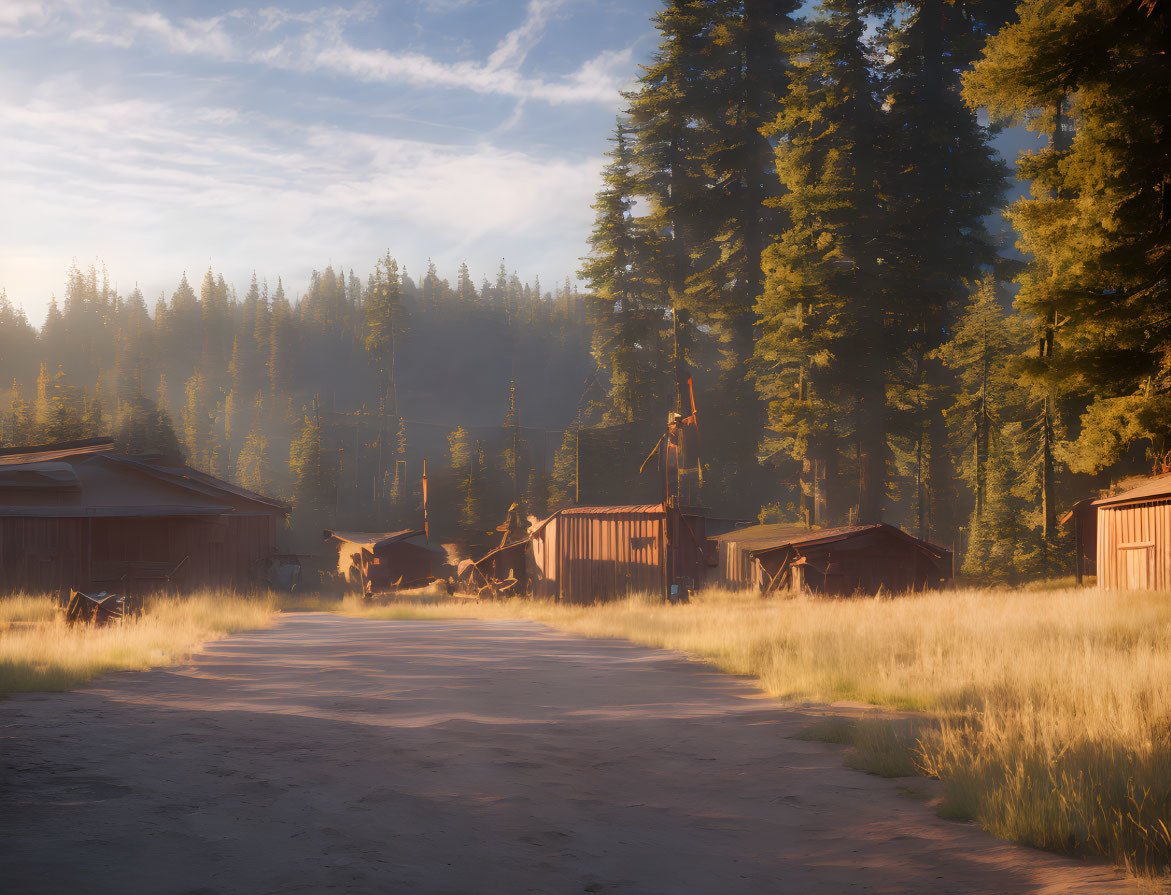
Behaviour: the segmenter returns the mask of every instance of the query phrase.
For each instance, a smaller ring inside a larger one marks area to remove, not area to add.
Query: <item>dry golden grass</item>
[[[148,604],[148,612],[141,617],[99,628],[86,625],[68,626],[50,597],[22,595],[0,598],[0,697],[19,692],[69,689],[107,672],[145,669],[184,662],[203,643],[237,631],[267,627],[272,623],[276,601],[269,595],[247,596],[230,592],[207,591],[183,597],[155,597]]]
[[[379,608],[346,604],[347,614],[386,618],[475,617],[533,619],[586,637],[621,638],[689,653],[732,673],[756,676],[766,690],[785,701],[853,701],[931,714],[910,740],[910,758],[924,771],[946,782],[942,813],[976,819],[997,836],[1049,849],[1105,855],[1138,871],[1161,871],[1171,866],[1171,594],[1036,589],[1031,591],[969,590],[881,599],[764,599],[745,593],[706,590],[689,605],[673,606],[644,598],[585,608],[521,599],[497,603],[437,602]],[[860,766],[899,774],[908,767],[907,740],[869,728]]]

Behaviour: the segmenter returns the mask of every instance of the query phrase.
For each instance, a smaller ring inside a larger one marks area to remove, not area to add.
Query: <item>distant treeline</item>
[[[402,276],[394,258],[380,258],[364,282],[352,271],[314,272],[304,295],[290,298],[279,278],[274,285],[254,278],[242,297],[210,268],[195,289],[184,274],[170,297],[161,294],[150,311],[139,290],[120,296],[102,270],[72,268],[60,305],[54,298],[39,332],[0,294],[0,375],[7,387],[0,388],[0,444],[43,443],[114,432],[122,451],[180,459],[251,489],[293,501],[296,534],[304,547],[323,526],[376,528],[421,525],[421,466],[428,459],[432,519],[438,534],[480,540],[504,518],[514,493],[539,513],[572,491],[572,482],[553,483],[551,456],[575,418],[583,387],[594,372],[584,303],[567,281],[552,293],[501,266],[494,283],[474,284],[464,264],[453,285],[430,266],[419,284]]]
[[[599,418],[613,422],[651,418],[685,395],[689,375],[699,386],[706,503],[744,506],[745,497],[777,501],[766,516],[823,523],[895,521],[923,537],[960,548],[967,572],[1004,578],[1068,569],[1068,545],[1057,525],[1059,511],[1120,474],[1161,468],[1171,427],[1171,159],[1167,139],[1171,92],[1167,3],[1162,0],[968,0],[825,0],[803,19],[796,0],[672,0],[655,19],[661,41],[617,123],[585,269],[594,324],[594,354],[608,373],[609,396]],[[1045,137],[1046,147],[1017,159],[1018,176],[1032,181],[1031,193],[1007,208],[1023,261],[986,228],[989,215],[1002,210],[1009,172],[990,144],[992,129],[1021,123]]]

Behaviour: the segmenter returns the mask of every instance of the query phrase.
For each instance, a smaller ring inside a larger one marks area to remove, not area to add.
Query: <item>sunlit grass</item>
[[[182,597],[154,597],[148,603],[148,611],[143,616],[103,627],[67,625],[53,600],[47,596],[0,597],[0,697],[20,692],[69,689],[111,671],[139,670],[185,662],[204,642],[243,630],[262,628],[272,625],[275,601],[271,595],[248,596],[225,591],[206,591]]]
[[[1171,593],[1103,593],[1093,589],[971,590],[912,595],[891,599],[764,599],[745,592],[705,591],[689,605],[672,606],[645,597],[596,606],[570,606],[541,601],[439,602],[373,608],[350,601],[340,611],[372,618],[511,618],[535,620],[585,637],[625,639],[693,654],[728,672],[755,676],[769,693],[789,702],[854,702],[929,713],[933,721],[910,730],[869,722],[850,733],[858,767],[895,776],[919,769],[945,781],[942,814],[975,819],[1000,837],[1054,850],[1105,855],[1136,870],[1159,871],[1171,866]]]

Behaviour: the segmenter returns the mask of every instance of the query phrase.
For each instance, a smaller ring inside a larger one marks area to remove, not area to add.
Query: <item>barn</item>
[[[562,510],[537,524],[530,533],[528,582],[533,595],[573,603],[605,602],[641,592],[668,595],[691,589],[702,583],[707,565],[704,518],[698,510],[669,508],[663,504],[583,507]]]
[[[1150,589],[1164,590],[1171,586],[1171,475],[1163,475],[1150,479],[1135,487],[1093,502],[1097,511],[1096,528],[1096,566],[1098,586],[1103,590]]]
[[[112,439],[101,438],[0,451],[0,590],[52,591],[65,589],[142,591],[165,587],[188,589],[211,587],[242,588],[254,585],[276,548],[277,529],[289,511],[286,505],[190,468],[115,454]]]
[[[365,594],[371,595],[424,586],[450,573],[447,553],[443,548],[428,541],[424,530],[411,529],[394,532],[373,532],[324,530],[324,537],[338,542],[339,555],[338,572],[349,581],[360,585]]]
[[[893,525],[879,524],[815,530],[782,526],[759,526],[718,537],[720,583],[730,587],[754,587],[765,593],[784,592],[834,595],[921,590],[940,586],[952,577],[952,559],[949,551],[908,535]]]

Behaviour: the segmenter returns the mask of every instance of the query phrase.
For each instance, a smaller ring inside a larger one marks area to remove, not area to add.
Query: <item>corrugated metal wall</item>
[[[561,601],[576,603],[604,602],[640,592],[661,593],[664,587],[663,556],[664,516],[648,514],[618,514],[610,515],[565,513],[559,518],[558,537],[557,575]]]
[[[1099,507],[1097,533],[1097,571],[1099,587],[1104,590],[1148,589],[1168,589],[1171,585],[1171,501],[1164,500],[1137,504]]]
[[[577,512],[570,510],[557,515],[531,538],[531,547],[534,570],[530,582],[534,595],[576,603],[586,603],[606,601],[641,592],[662,593],[664,586],[663,545],[664,514]]]
[[[663,594],[667,585],[666,550],[666,513],[653,507],[611,508],[594,507],[565,510],[545,522],[529,539],[530,587],[535,596],[577,603],[603,602],[639,593]],[[704,517],[671,512],[674,582],[695,588],[703,585],[706,568],[704,556],[706,534]]]

